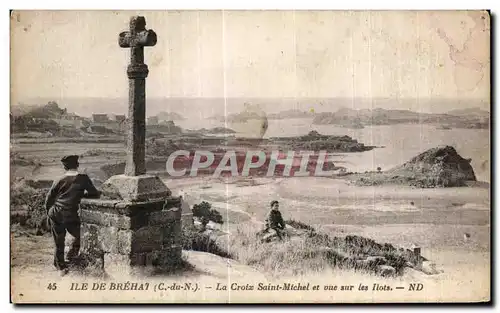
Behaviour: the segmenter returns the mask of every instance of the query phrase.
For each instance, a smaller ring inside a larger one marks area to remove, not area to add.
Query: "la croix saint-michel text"
[[[197,283],[188,282],[184,283],[154,283],[156,284],[126,282],[120,283],[110,282],[108,283],[104,282],[96,283],[71,283],[69,291],[103,291],[107,290],[114,291],[152,291],[156,292],[167,291],[191,291],[196,292],[202,289],[210,289],[223,292],[228,290],[235,291],[370,291],[393,291],[392,287],[386,284],[373,283],[372,286],[365,285],[361,283],[357,286],[353,285],[341,285],[327,284],[321,285],[308,283],[294,282],[290,282],[278,284],[267,283],[247,284],[232,283],[230,284],[216,283],[216,285],[207,285],[201,286]]]

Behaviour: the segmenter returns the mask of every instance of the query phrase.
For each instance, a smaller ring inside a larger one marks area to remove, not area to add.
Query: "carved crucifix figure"
[[[145,80],[148,75],[149,71],[147,66],[144,62],[144,47],[149,46],[154,46],[157,41],[157,36],[153,30],[145,30],[146,22],[144,17],[139,16],[135,16],[130,19],[130,30],[119,34],[119,46],[123,48],[130,48],[131,52],[130,57],[130,63],[127,69],[127,73],[129,80],[129,112],[128,116],[129,120],[127,130],[127,157],[126,162],[125,175],[132,176],[138,176],[146,173],[145,158],[145,137],[146,131],[145,122],[146,114],[145,101],[146,95],[145,84]]]

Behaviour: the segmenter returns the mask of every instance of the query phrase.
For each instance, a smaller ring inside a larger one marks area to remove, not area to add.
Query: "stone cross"
[[[130,20],[130,30],[119,34],[119,46],[123,48],[130,48],[131,52],[130,57],[130,63],[127,69],[127,73],[129,80],[129,120],[127,130],[127,155],[125,172],[124,174],[128,176],[138,176],[146,173],[145,158],[145,137],[146,133],[145,120],[146,115],[145,104],[146,93],[145,86],[145,80],[149,72],[148,67],[144,62],[144,47],[149,46],[154,46],[157,41],[156,33],[152,30],[145,30],[146,22],[144,17],[140,16],[133,16]]]
[[[119,34],[119,47],[131,48],[131,60],[127,70],[129,81],[129,110],[126,173],[112,176],[101,185],[104,197],[97,199],[83,199],[80,206],[82,250],[91,267],[104,271],[114,278],[120,278],[128,274],[139,274],[141,278],[146,274],[158,274],[157,270],[177,268],[182,260],[182,198],[172,197],[171,192],[158,175],[147,174],[145,167],[145,80],[148,74],[148,68],[144,63],[144,47],[156,45],[156,34],[150,30],[145,30],[145,17],[133,17],[130,21],[130,30]]]

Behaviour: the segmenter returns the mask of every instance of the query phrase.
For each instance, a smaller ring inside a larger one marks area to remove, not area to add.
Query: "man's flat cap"
[[[78,155],[70,155],[68,156],[64,156],[61,160],[61,161],[63,164],[67,164],[71,165],[76,164],[78,163],[79,157]]]

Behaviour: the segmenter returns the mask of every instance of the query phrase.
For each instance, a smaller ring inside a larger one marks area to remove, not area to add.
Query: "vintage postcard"
[[[489,302],[491,289],[490,126],[490,15],[488,11],[194,11],[12,11],[11,15],[10,174],[11,302],[20,303],[447,303]]]

